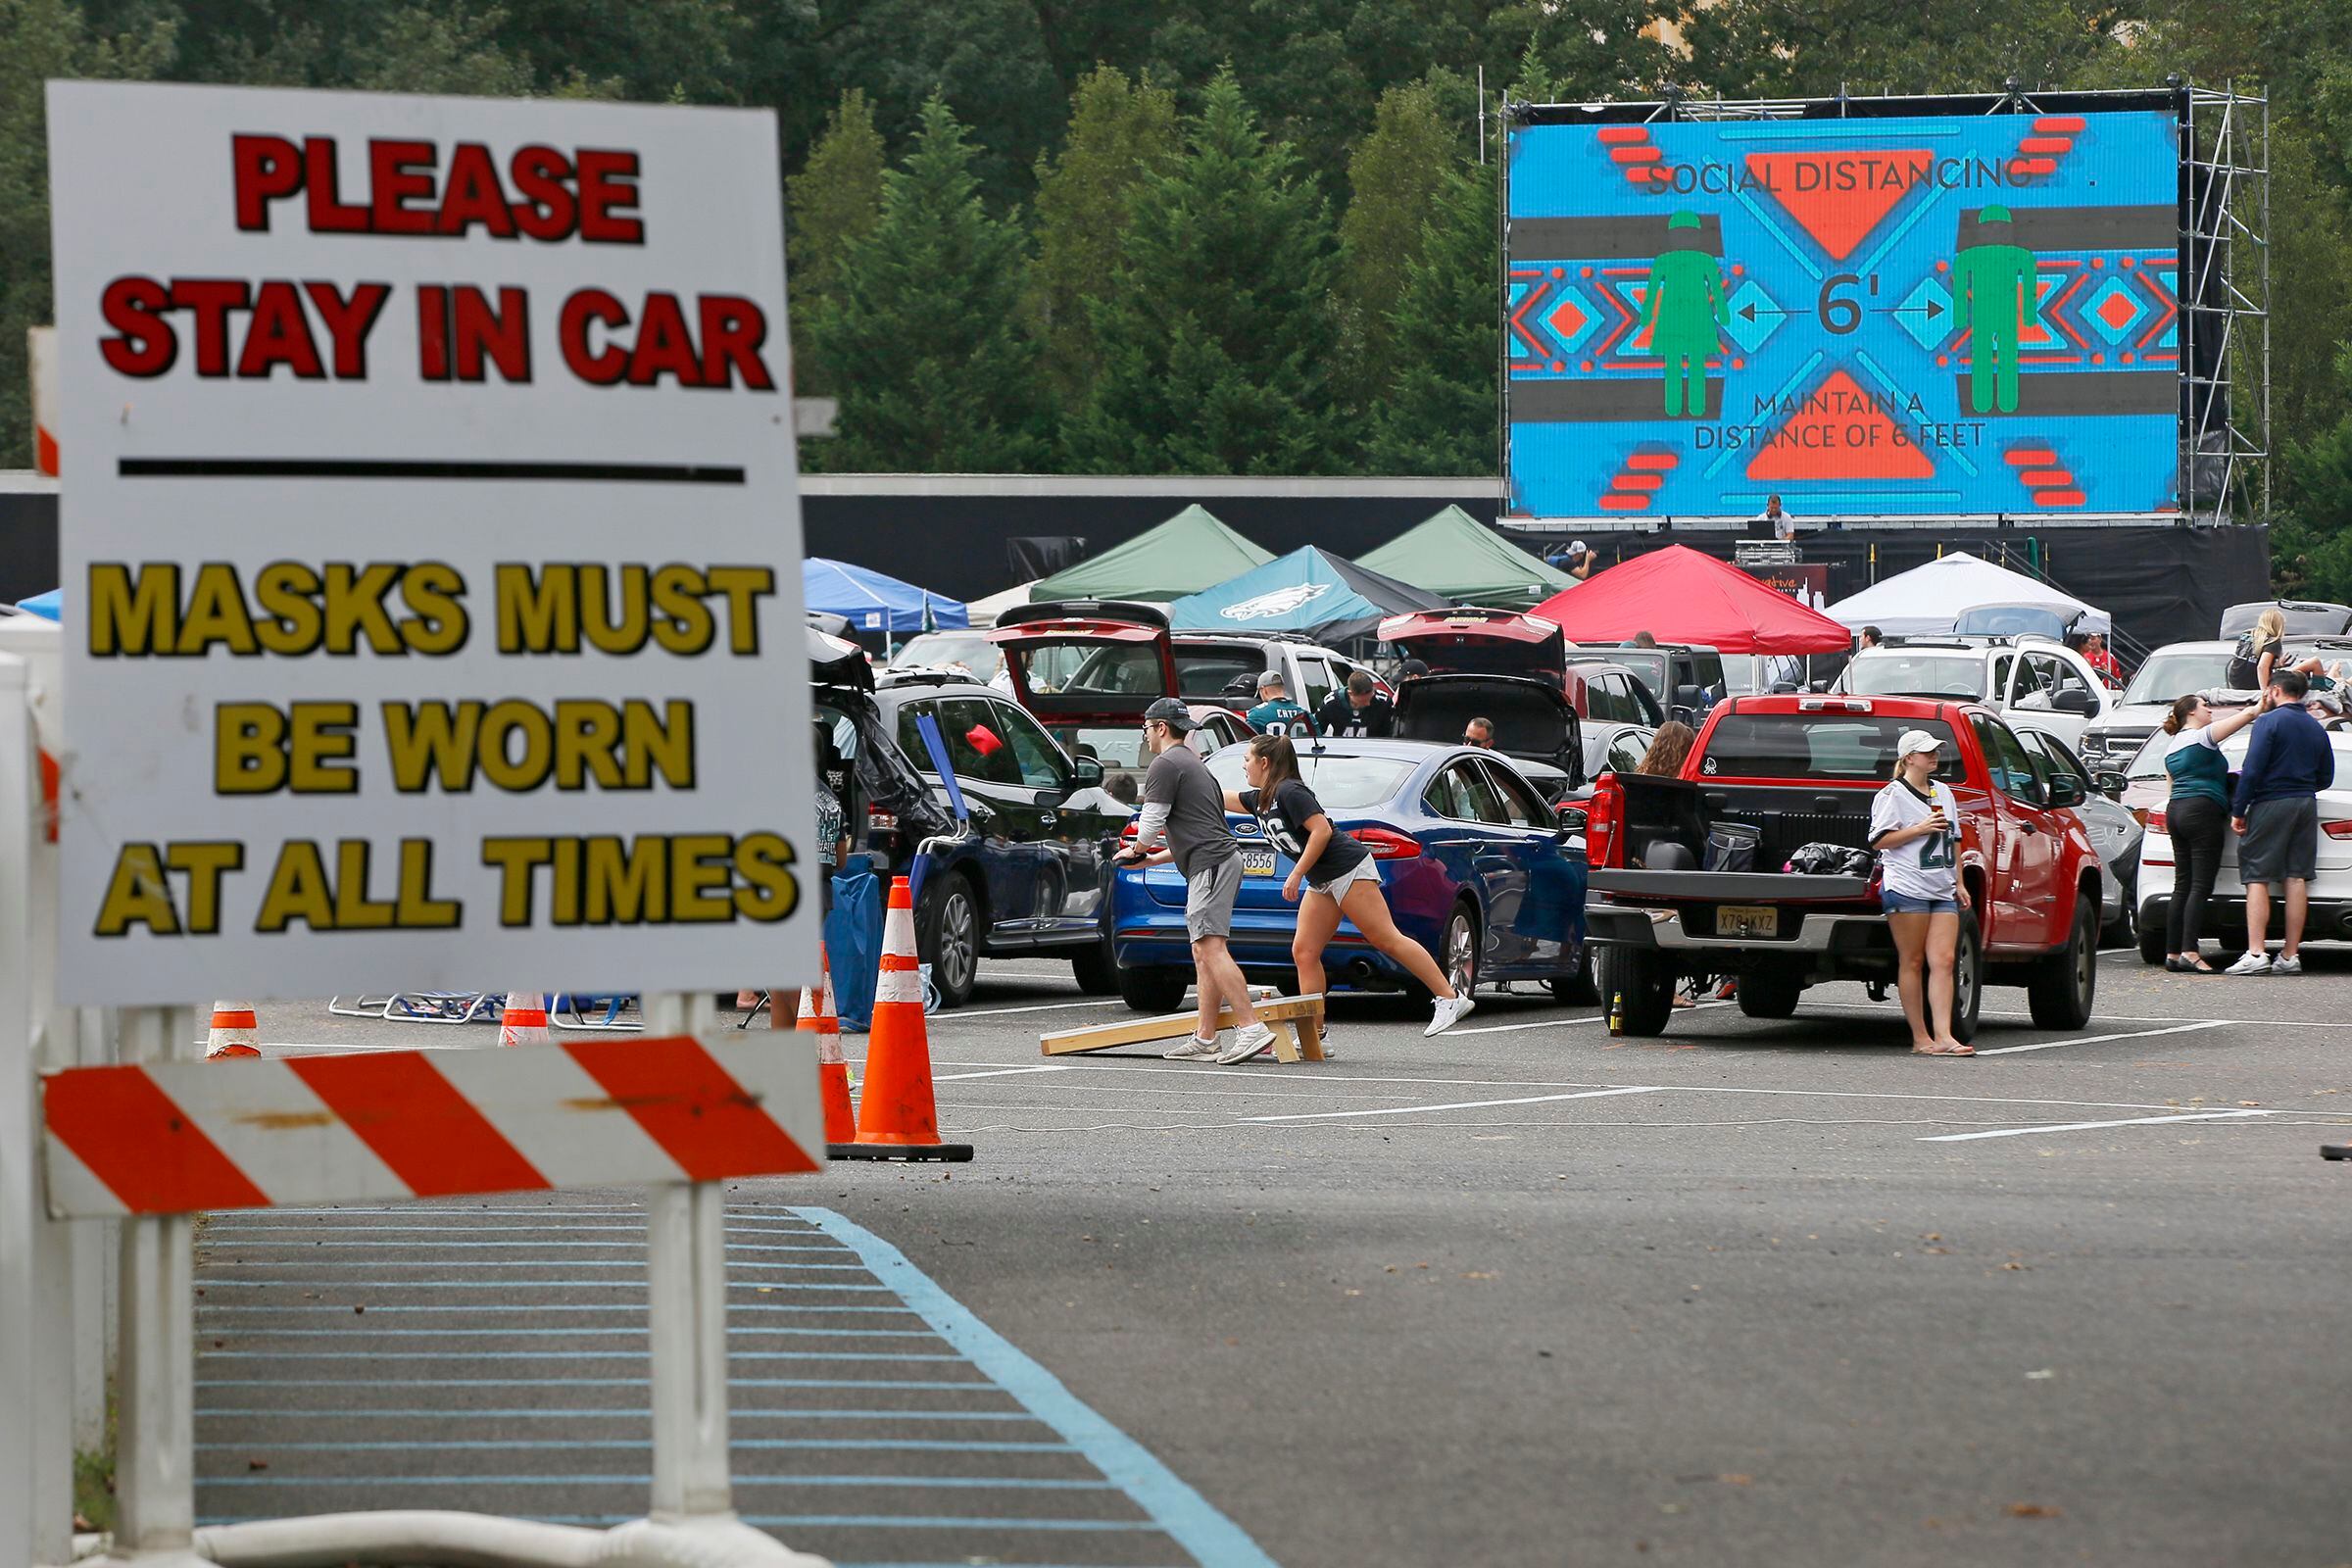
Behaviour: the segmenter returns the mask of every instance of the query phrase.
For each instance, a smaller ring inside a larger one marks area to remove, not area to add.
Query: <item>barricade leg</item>
[[[821,1559],[796,1552],[739,1521],[732,1508],[728,1415],[723,1183],[705,1182],[653,1187],[647,1193],[650,1365],[654,1449],[650,1518],[613,1529],[606,1561],[617,1564],[739,1564],[746,1568],[824,1568]],[[715,1025],[715,1011],[709,995],[646,994],[641,1003],[647,1035],[701,1034]]]
[[[41,1338],[27,1329],[43,1306],[41,1231],[46,1225],[37,1162],[39,1116],[33,1050],[33,953],[26,917],[32,895],[32,741],[26,706],[24,665],[14,658],[0,657],[0,1563],[33,1561],[53,1551],[68,1499],[45,1492],[43,1451],[65,1441],[66,1433],[42,1427],[39,1405]]]
[[[172,1568],[201,1562],[192,1549],[194,1528],[193,1462],[193,1216],[175,1214],[135,1217],[122,1222],[119,1446],[116,1468],[118,1516],[114,1556],[139,1555],[151,1568]],[[125,1009],[121,1055],[125,1062],[194,1058],[192,1008]]]
[[[120,1243],[116,1221],[79,1220],[71,1222],[72,1315],[73,1443],[74,1449],[96,1451],[104,1445],[108,1386],[114,1361],[115,1319],[112,1281]],[[77,1009],[76,1060],[79,1065],[103,1065],[113,1062],[112,1010],[83,1006]]]

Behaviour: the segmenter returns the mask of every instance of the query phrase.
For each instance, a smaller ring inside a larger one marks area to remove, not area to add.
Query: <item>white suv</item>
[[[1963,638],[1909,641],[1856,652],[1836,684],[1838,692],[1861,695],[1909,696],[1977,702],[1995,709],[2015,727],[2037,729],[2077,746],[2085,726],[2108,712],[2116,698],[2097,671],[2062,642],[2027,635],[2019,638]]]

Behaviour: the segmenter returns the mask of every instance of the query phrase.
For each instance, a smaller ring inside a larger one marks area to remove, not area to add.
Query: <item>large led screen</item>
[[[1800,520],[1845,515],[2151,514],[2179,503],[2179,124],[2163,112],[2074,115],[1521,125],[1509,137],[1506,318],[1511,512],[1540,517],[1751,516],[1775,492]]]

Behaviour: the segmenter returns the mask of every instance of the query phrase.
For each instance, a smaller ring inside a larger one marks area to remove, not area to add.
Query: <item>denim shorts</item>
[[[1882,909],[1888,914],[1918,914],[1958,913],[1960,906],[1955,899],[1932,899],[1883,889],[1881,895]]]

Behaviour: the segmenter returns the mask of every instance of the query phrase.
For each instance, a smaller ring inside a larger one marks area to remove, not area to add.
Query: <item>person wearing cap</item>
[[[1597,554],[1589,547],[1588,542],[1580,538],[1572,541],[1561,551],[1549,558],[1549,564],[1579,581],[1587,580],[1597,565]]]
[[[1360,669],[1349,674],[1343,690],[1332,695],[1314,716],[1315,731],[1329,738],[1387,738],[1394,734],[1394,712],[1391,703],[1379,696],[1372,677]]]
[[[1188,705],[1179,698],[1159,698],[1145,710],[1143,741],[1154,758],[1146,773],[1136,838],[1114,858],[1114,864],[1131,867],[1145,864],[1165,834],[1168,857],[1187,885],[1186,922],[1197,973],[1200,1014],[1194,1037],[1162,1054],[1168,1059],[1239,1063],[1268,1050],[1273,1031],[1258,1019],[1243,975],[1229,949],[1233,913],[1244,873],[1239,846],[1226,820],[1224,793],[1198,753],[1184,743],[1184,735],[1196,726]],[[1233,1044],[1220,1050],[1219,1004],[1230,1004],[1238,1023]]]
[[[1279,671],[1268,669],[1258,675],[1257,686],[1260,701],[1247,711],[1244,719],[1256,733],[1310,738],[1316,733],[1313,719],[1305,708],[1288,698],[1285,678]]]
[[[1916,1054],[1973,1056],[1973,1048],[1954,1039],[1950,1029],[1960,914],[1956,869],[1958,808],[1948,786],[1935,779],[1943,742],[1925,729],[1903,731],[1896,744],[1895,777],[1873,799],[1868,844],[1880,857],[1883,906],[1899,953],[1898,985]]]

